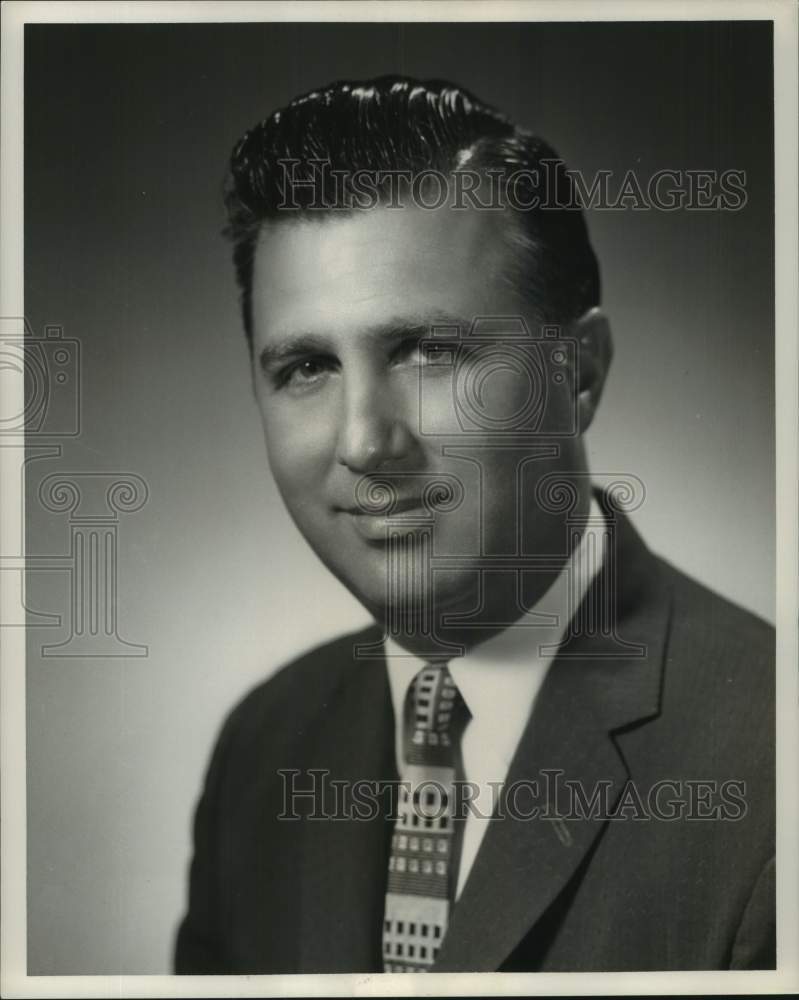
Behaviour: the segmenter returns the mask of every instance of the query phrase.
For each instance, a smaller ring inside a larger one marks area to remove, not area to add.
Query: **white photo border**
[[[359,2],[80,2],[30,2],[11,0],[3,4],[1,65],[0,206],[0,317],[23,316],[23,36],[25,23],[103,23],[285,21],[325,22],[346,21],[664,21],[766,20],[774,22],[775,154],[775,229],[777,533],[777,734],[778,968],[774,971],[603,973],[480,973],[408,975],[153,976],[27,976],[25,649],[24,628],[0,628],[0,735],[2,842],[0,994],[5,997],[151,997],[541,995],[721,994],[794,992],[799,990],[799,809],[798,802],[799,720],[797,554],[799,550],[797,352],[797,186],[797,7],[792,0],[645,0],[516,0],[441,2],[366,0]],[[5,445],[0,450],[0,552],[24,553],[24,514],[21,468]],[[22,373],[16,382],[4,374],[0,415],[22,412]],[[0,574],[0,625],[4,621],[14,596]]]

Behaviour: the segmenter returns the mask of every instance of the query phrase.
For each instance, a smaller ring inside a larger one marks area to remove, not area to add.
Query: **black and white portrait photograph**
[[[545,993],[768,993],[798,990],[797,692],[796,6],[790,2],[365,3],[7,3],[3,9],[1,416],[3,996],[503,995]]]

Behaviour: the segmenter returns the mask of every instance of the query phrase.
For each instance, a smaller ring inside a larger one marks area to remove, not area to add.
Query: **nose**
[[[351,379],[345,387],[342,419],[337,441],[336,457],[338,462],[357,474],[373,472],[385,465],[395,463],[407,457],[415,445],[414,435],[403,415],[404,408],[392,392],[387,380],[371,375],[362,375]]]

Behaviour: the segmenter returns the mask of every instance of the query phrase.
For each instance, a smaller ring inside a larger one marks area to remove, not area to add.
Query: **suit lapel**
[[[609,616],[593,634],[565,642],[548,673],[504,784],[506,790],[532,779],[538,780],[537,819],[497,818],[492,819],[463,892],[453,911],[434,971],[495,971],[505,960],[566,887],[608,823],[600,817],[557,818],[569,812],[570,798],[564,791],[566,781],[578,783],[587,799],[599,787],[602,805],[611,810],[632,772],[613,739],[613,732],[657,715],[670,600],[660,581],[658,565],[626,520],[619,518],[616,550],[585,597],[598,607],[610,605],[597,599],[610,579],[619,581]],[[644,648],[638,657],[620,655],[619,639]],[[529,812],[534,799],[519,794],[515,816]]]

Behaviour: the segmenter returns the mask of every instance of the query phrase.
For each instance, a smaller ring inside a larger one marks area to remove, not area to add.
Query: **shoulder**
[[[774,627],[754,614],[723,597],[666,563],[660,561],[666,583],[671,593],[671,614],[666,642],[662,692],[663,721],[672,726],[680,751],[706,766],[718,765],[769,786],[773,775],[774,752],[776,655]]]
[[[281,667],[271,676],[247,692],[229,712],[221,729],[218,744],[223,747],[232,743],[250,745],[268,734],[272,742],[280,742],[282,738],[298,738],[312,726],[316,716],[325,710],[351,675],[356,645],[379,642],[382,633],[375,624],[363,629],[331,639],[302,653]]]
[[[736,659],[743,657],[765,664],[773,664],[775,648],[775,632],[774,627],[752,612],[736,604],[707,587],[662,559],[658,559],[664,580],[672,595],[671,640],[691,644],[698,655],[724,655]]]

